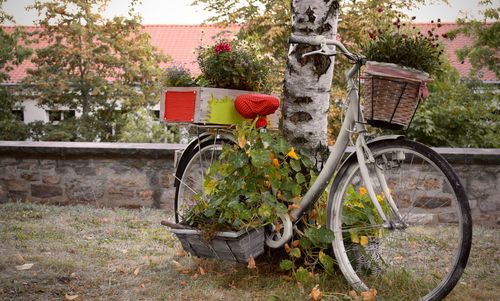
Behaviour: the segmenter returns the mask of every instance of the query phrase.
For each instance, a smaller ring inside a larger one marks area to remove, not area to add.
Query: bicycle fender
[[[371,144],[381,142],[379,141],[394,140],[404,139],[407,138],[403,135],[387,135],[383,136],[380,136],[372,139],[366,142],[368,146]],[[338,170],[344,166],[351,158],[352,157],[356,155],[355,151],[352,152],[352,153],[348,155],[346,159],[344,160],[343,161],[339,169]]]
[[[174,187],[177,187],[179,181],[178,180],[181,175],[183,171],[184,167],[182,163],[198,145],[209,139],[211,139],[215,136],[211,133],[202,133],[199,137],[195,138],[189,142],[187,146],[182,152],[181,156],[178,161],[176,170],[175,175]],[[234,141],[234,137],[228,134],[221,133],[220,135],[219,133],[220,139]]]

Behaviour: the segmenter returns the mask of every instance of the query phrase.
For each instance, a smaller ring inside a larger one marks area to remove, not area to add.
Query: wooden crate
[[[171,123],[217,124],[223,125],[238,124],[245,120],[236,110],[233,103],[237,96],[242,94],[257,93],[248,91],[238,90],[213,88],[199,87],[168,87],[162,90],[160,105],[160,114],[162,122]],[[279,121],[279,110],[268,117],[272,127],[277,129]]]
[[[189,229],[170,229],[169,231],[175,234],[179,239],[185,251],[197,257],[213,258],[230,261],[234,261],[244,263],[248,262],[251,255],[254,259],[264,252],[265,235],[263,229],[255,229],[241,230],[237,232],[220,232],[210,241],[204,241],[202,234],[199,230]]]

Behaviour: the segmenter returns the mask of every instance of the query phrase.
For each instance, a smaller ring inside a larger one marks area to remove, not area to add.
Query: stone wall
[[[75,204],[82,203],[100,206],[172,208],[172,202],[175,191],[173,187],[174,153],[181,146],[164,144],[83,143],[45,142],[0,142],[0,202],[21,200],[57,204]]]
[[[152,207],[172,210],[175,191],[173,184],[174,160],[176,151],[183,149],[184,145],[172,144],[81,143],[53,142],[14,142],[0,141],[0,202],[15,201],[19,200],[58,204],[70,204],[85,203],[99,206],[140,207]],[[466,188],[470,201],[474,221],[490,224],[500,224],[500,149],[464,149],[436,148],[454,167]]]

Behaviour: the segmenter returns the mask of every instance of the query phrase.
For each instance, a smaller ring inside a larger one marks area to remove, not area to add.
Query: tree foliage
[[[124,142],[149,143],[171,143],[177,140],[176,133],[167,129],[165,125],[158,120],[145,108],[140,108],[135,111],[127,114],[125,122],[119,136],[119,141]]]
[[[19,28],[12,31],[7,31],[4,27],[0,27],[0,140],[9,140],[26,139],[27,135],[27,127],[12,114],[12,111],[19,100],[14,87],[7,84],[10,79],[9,72],[17,65],[18,65],[31,54],[31,49],[27,47],[27,43],[24,39],[25,35],[23,31]],[[2,6],[5,0],[0,0],[0,24],[6,21],[13,21],[12,17],[8,15],[3,11]]]
[[[280,84],[283,77],[284,68],[288,50],[288,38],[291,32],[291,0],[193,0],[193,5],[202,5],[205,9],[215,15],[206,21],[239,24],[243,26],[242,30],[238,33],[238,38],[245,40],[257,46],[262,53],[272,56],[275,60],[274,70],[280,71],[275,75],[274,84]],[[411,19],[406,15],[405,11],[427,3],[438,2],[447,2],[447,0],[411,0],[407,1],[389,0],[342,0],[340,4],[340,20],[338,26],[338,33],[344,43],[354,52],[360,51],[362,46],[370,37],[369,32],[388,27],[397,19],[404,20]],[[335,80],[343,82],[343,72],[348,66],[344,60],[338,60],[340,65],[335,72]]]
[[[45,1],[37,0],[32,7],[37,10],[40,17],[37,25],[41,28],[31,35],[39,45],[48,45],[37,50],[32,60],[35,66],[24,80],[24,87],[40,105],[50,108],[64,108],[80,111],[81,117],[72,121],[75,125],[76,140],[87,140],[113,141],[117,139],[119,129],[125,118],[120,112],[125,112],[157,102],[162,72],[159,65],[166,59],[150,43],[148,35],[141,30],[141,18],[133,12],[134,0],[128,17],[116,17],[107,20],[101,14],[108,4],[108,0],[57,0]]]
[[[418,109],[417,113],[408,131],[408,136],[426,144],[434,146],[471,147],[500,148],[500,141],[498,134],[500,130],[500,115],[498,114],[499,94],[494,91],[496,87],[483,84],[478,80],[463,81],[456,70],[449,66],[429,85],[430,97],[424,101]]]
[[[456,21],[460,28],[449,33],[449,38],[454,39],[459,34],[474,38],[474,42],[470,45],[460,49],[457,52],[459,59],[463,61],[467,57],[472,65],[471,74],[477,74],[480,69],[485,67],[494,72],[497,78],[500,78],[500,58],[498,54],[500,46],[500,23],[498,22],[500,13],[500,6],[486,8],[483,12],[483,20],[469,20],[466,18],[460,18]],[[484,6],[492,5],[492,0],[483,0],[478,3]]]

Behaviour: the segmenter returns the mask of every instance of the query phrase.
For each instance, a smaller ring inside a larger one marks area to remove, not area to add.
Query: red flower
[[[231,52],[232,50],[231,45],[225,42],[221,42],[215,46],[215,52],[218,54],[220,54],[224,52]]]

